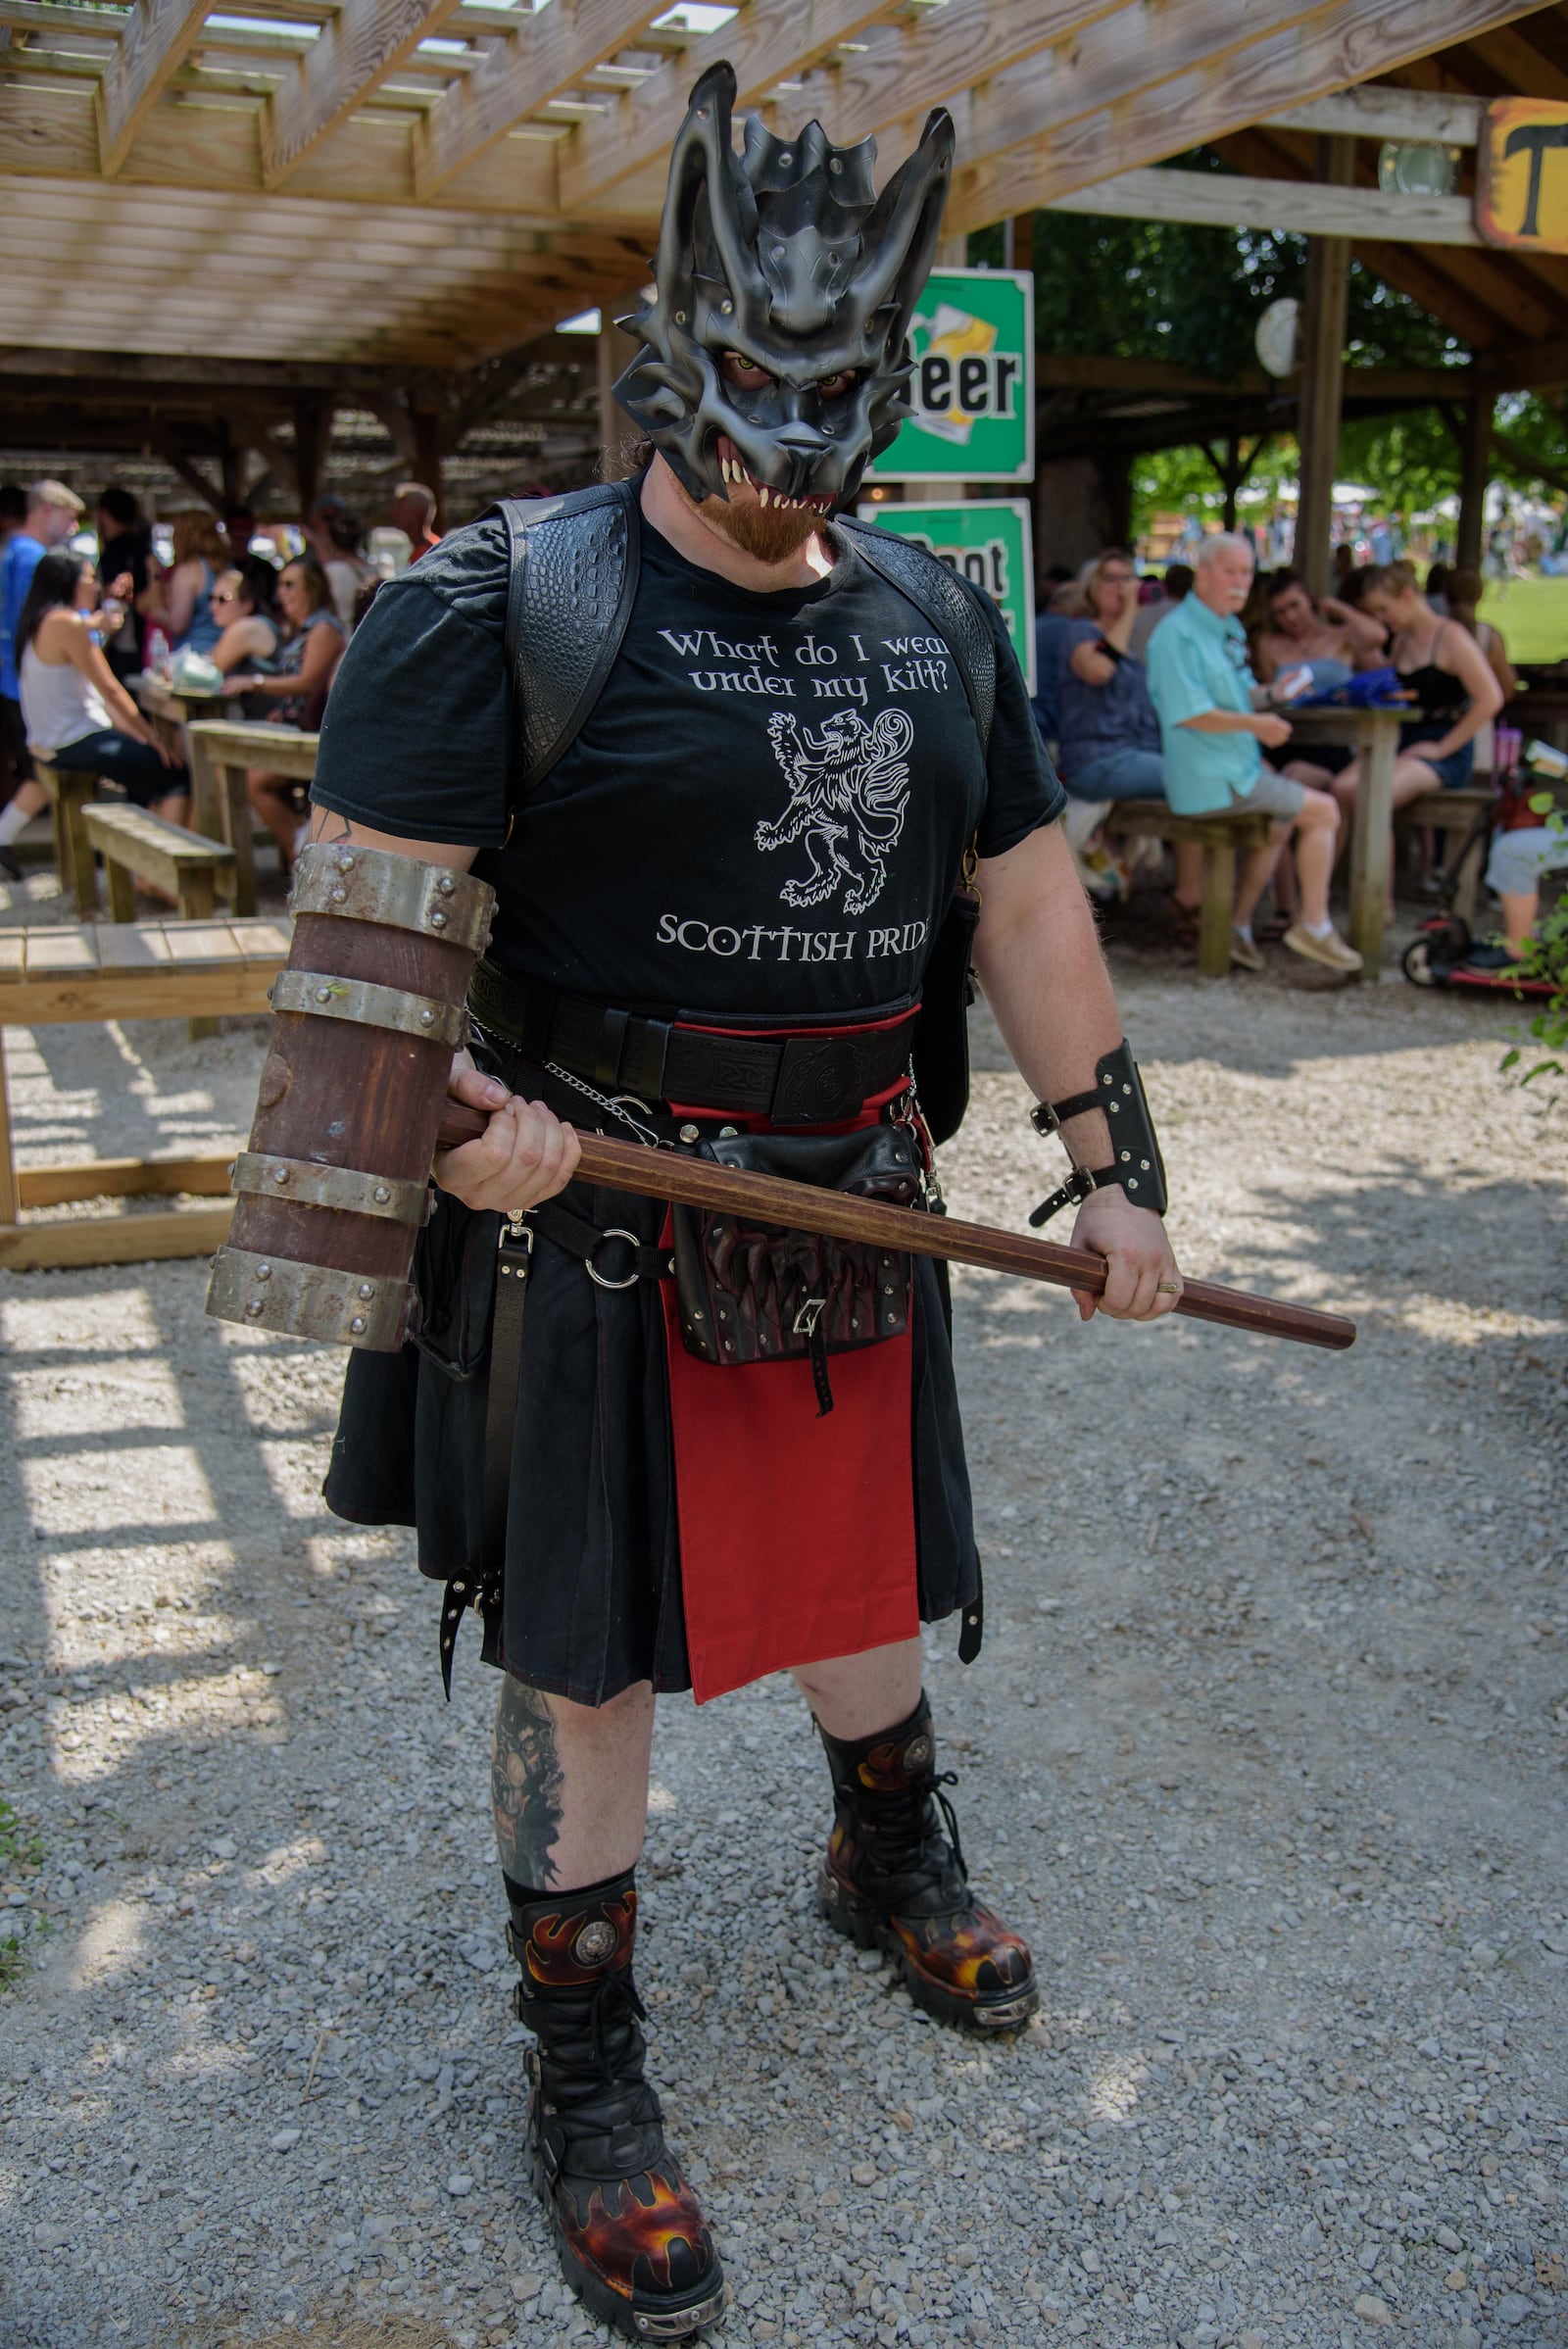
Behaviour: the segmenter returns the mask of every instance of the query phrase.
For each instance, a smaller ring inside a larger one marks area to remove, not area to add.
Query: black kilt
[[[641,1680],[663,1691],[689,1688],[662,1311],[654,1282],[612,1292],[593,1283],[580,1259],[539,1238],[528,1284],[505,1543],[502,1612],[486,1624],[484,1655],[525,1683],[582,1703],[601,1704]],[[481,1500],[487,1388],[485,1365],[499,1217],[475,1213],[443,1193],[415,1266],[424,1313],[421,1339],[395,1355],[352,1354],[324,1496],[332,1513],[353,1523],[416,1527],[420,1571],[437,1580],[482,1582]],[[923,1620],[937,1620],[973,1601],[980,1581],[942,1276],[932,1260],[916,1257],[910,1399],[918,1608]],[[620,1227],[655,1247],[665,1212],[663,1204],[573,1183],[562,1202],[602,1229]]]

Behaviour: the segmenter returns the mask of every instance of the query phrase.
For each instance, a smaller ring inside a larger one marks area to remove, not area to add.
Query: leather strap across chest
[[[516,1047],[533,1066],[564,1068],[611,1094],[630,1094],[651,1107],[662,1101],[737,1115],[762,1116],[779,1127],[828,1125],[856,1115],[867,1101],[895,1086],[907,1069],[917,1008],[891,1026],[834,1036],[721,1036],[567,995],[480,961],[470,982],[469,1006],[479,1026]]]

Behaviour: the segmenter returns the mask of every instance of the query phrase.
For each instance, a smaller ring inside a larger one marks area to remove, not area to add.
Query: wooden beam
[[[661,10],[646,0],[553,0],[550,6],[517,22],[511,37],[494,45],[482,65],[445,91],[415,127],[413,169],[416,193],[424,201],[504,138],[518,122],[578,83],[591,69],[633,41]]]
[[[1512,351],[1491,352],[1478,362],[1476,369],[1478,381],[1493,394],[1516,390],[1555,390],[1568,386],[1568,335]]]
[[[156,430],[152,436],[154,446],[163,460],[201,499],[221,519],[225,511],[221,490],[211,482],[185,453],[172,429]]]
[[[1446,268],[1452,256],[1451,248],[1413,247],[1356,239],[1351,243],[1354,257],[1392,287],[1408,295],[1471,347],[1479,361],[1496,356],[1507,335],[1504,323],[1488,305],[1457,286]]]
[[[393,71],[405,64],[419,42],[438,30],[455,10],[459,0],[344,0],[289,75],[275,87],[261,114],[260,130],[263,184],[270,189],[279,186],[309,154],[375,91]]]
[[[432,522],[442,528],[450,526],[444,508],[443,459],[445,452],[444,417],[432,409],[415,409],[414,416],[416,477],[434,494],[436,502]]]
[[[1435,35],[1446,44],[1529,12],[1521,0],[1446,0],[1439,18],[1428,0],[1346,0],[1304,11],[1288,0],[1243,12],[1224,0],[1184,0],[1150,23],[1146,9],[1123,10],[1086,36],[1062,71],[1046,58],[999,78],[957,110],[960,161],[948,213],[954,226],[978,227],[1025,209],[1037,209],[1101,179],[1204,143],[1362,79],[1393,71],[1433,47]],[[1146,26],[1141,44],[1132,40],[1138,21]],[[1262,19],[1264,30],[1242,39]]]
[[[601,328],[595,340],[597,404],[601,477],[609,481],[625,477],[629,469],[624,452],[636,433],[630,418],[613,398],[613,385],[641,346],[614,324],[611,305],[603,310]]]
[[[579,123],[564,146],[559,166],[560,203],[567,215],[604,206],[609,191],[641,167],[666,155],[685,116],[690,90],[703,72],[725,58],[733,65],[739,87],[737,110],[759,105],[781,81],[794,80],[889,10],[890,0],[756,0],[724,26],[699,40],[597,115]],[[934,19],[921,15],[920,28],[928,33],[946,10]],[[855,135],[861,136],[875,125],[866,120]]]
[[[1440,92],[1411,91],[1394,85],[1362,84],[1284,111],[1267,119],[1262,127],[1329,134],[1336,133],[1384,140],[1400,140],[1474,147],[1478,142],[1485,99]]]
[[[295,440],[294,484],[298,497],[302,518],[310,514],[319,492],[320,478],[329,445],[334,402],[331,394],[309,393],[300,396],[295,405]]]
[[[1330,589],[1333,488],[1338,465],[1350,250],[1348,235],[1309,237],[1305,285],[1300,314],[1300,380],[1297,434],[1299,453],[1298,509],[1292,560],[1313,596],[1327,595]],[[1337,189],[1347,189],[1354,174],[1354,141],[1341,133],[1318,141],[1318,178]]]
[[[245,445],[260,457],[285,493],[298,497],[299,482],[295,452],[279,442],[266,424],[251,410],[234,405],[229,412]]]
[[[1490,480],[1494,402],[1490,395],[1480,395],[1465,403],[1461,415],[1460,444],[1461,454],[1459,508],[1455,545],[1455,561],[1458,567],[1480,568],[1485,523],[1485,495]]]
[[[1506,434],[1494,430],[1489,439],[1494,456],[1504,459],[1527,477],[1534,477],[1559,492],[1568,491],[1568,467],[1555,466],[1540,458],[1538,454]]]
[[[177,355],[147,355],[115,351],[69,349],[58,350],[0,345],[0,378],[26,377],[121,387],[145,386],[149,396],[172,388],[213,390],[229,388],[281,393],[301,389],[324,389],[341,384],[352,395],[383,380],[401,379],[400,370],[374,370],[268,360],[232,360]]]
[[[1131,171],[1054,199],[1049,209],[1075,214],[1270,228],[1332,237],[1363,232],[1417,243],[1480,246],[1469,198],[1390,194],[1351,186],[1331,186],[1186,170],[1151,168]]]
[[[126,160],[139,131],[165,86],[200,35],[210,0],[140,0],[122,24],[119,39],[96,91],[96,111],[100,169],[105,177],[114,178]]]

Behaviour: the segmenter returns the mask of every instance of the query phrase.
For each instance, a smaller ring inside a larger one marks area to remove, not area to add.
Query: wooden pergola
[[[1568,262],[1524,262],[1364,231],[1377,209],[1351,132],[1313,128],[1311,107],[1370,81],[1424,94],[1568,93],[1564,10],[1494,0],[746,0],[720,23],[636,0],[553,0],[534,8],[483,0],[0,0],[0,447],[156,457],[215,503],[252,491],[260,468],[302,504],[317,490],[334,417],[360,428],[368,471],[394,465],[461,492],[466,454],[487,432],[521,473],[596,447],[612,350],[553,332],[573,312],[622,302],[640,282],[658,216],[668,148],[696,74],[721,55],[736,66],[742,105],[789,125],[814,115],[843,142],[875,131],[889,166],[912,143],[932,104],[956,115],[959,160],[948,223],[955,235],[1055,204],[1110,211],[1150,200],[1161,159],[1214,142],[1248,180],[1318,182],[1343,202],[1321,241],[1362,253],[1515,381],[1525,344],[1559,345],[1544,380],[1568,380]]]

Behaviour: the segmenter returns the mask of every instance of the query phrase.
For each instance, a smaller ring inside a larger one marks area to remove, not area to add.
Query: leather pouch
[[[418,1236],[411,1278],[419,1303],[412,1337],[421,1352],[449,1376],[462,1382],[471,1379],[487,1366],[497,1276],[497,1248],[503,1219],[497,1212],[473,1210],[449,1193],[438,1192],[435,1211]]]
[[[810,1357],[822,1410],[832,1408],[825,1358],[903,1335],[909,1323],[910,1260],[906,1253],[747,1222],[732,1215],[675,1205],[672,1211],[674,1272],[681,1337],[687,1351],[715,1366],[735,1367]],[[909,1207],[919,1197],[923,1170],[919,1143],[906,1127],[884,1125],[840,1136],[739,1135],[703,1142],[697,1152],[716,1163]]]

